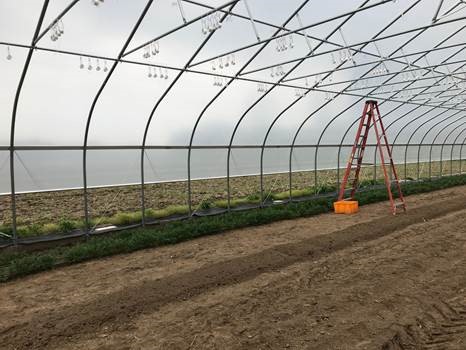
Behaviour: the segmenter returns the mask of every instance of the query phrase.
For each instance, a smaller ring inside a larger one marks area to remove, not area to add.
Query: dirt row
[[[408,198],[408,214],[392,217],[385,202],[365,207],[355,216],[324,215],[234,231],[173,246],[143,251],[59,269],[3,284],[0,288],[0,343],[7,349],[341,349],[465,349],[466,319],[466,208],[466,186]]]

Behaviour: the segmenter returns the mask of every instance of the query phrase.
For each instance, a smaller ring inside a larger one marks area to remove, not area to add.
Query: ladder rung
[[[405,203],[403,202],[397,202],[396,204],[395,202],[395,207],[404,207],[405,205]]]
[[[360,158],[360,157],[358,158],[353,158],[353,159],[351,163],[352,164],[357,165],[355,164],[359,164],[359,160]],[[362,162],[362,158],[360,164],[363,165],[374,165],[374,163],[372,162]],[[356,161],[356,163],[353,162]],[[386,164],[391,164],[389,163],[388,163]],[[380,164],[382,164],[381,162]]]

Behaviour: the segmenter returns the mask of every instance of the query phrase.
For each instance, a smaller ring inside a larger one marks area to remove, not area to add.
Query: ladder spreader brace
[[[364,110],[361,118],[356,136],[341,185],[338,198],[338,201],[347,200],[352,200],[358,188],[360,171],[363,164],[363,157],[370,129],[372,123],[376,136],[376,146],[379,151],[383,173],[393,215],[397,214],[397,209],[401,208],[406,212],[406,206],[400,185],[396,169],[393,161],[392,154],[385,131],[382,120],[377,101],[373,100],[369,100],[365,102]],[[352,184],[351,190],[349,198],[345,198],[346,188],[352,169],[355,177],[351,178]],[[390,166],[393,176],[393,180],[391,181],[387,172],[386,165]],[[392,191],[392,182],[398,193],[398,197],[395,201]],[[388,157],[389,162],[385,162]]]

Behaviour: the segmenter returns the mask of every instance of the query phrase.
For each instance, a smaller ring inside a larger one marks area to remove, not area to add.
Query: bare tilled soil
[[[0,343],[2,349],[346,349],[466,349],[466,186],[408,198],[408,213],[392,217],[385,202],[363,207],[358,215],[346,216],[330,214],[233,231],[172,246],[133,253],[67,267],[6,283],[0,287]]]

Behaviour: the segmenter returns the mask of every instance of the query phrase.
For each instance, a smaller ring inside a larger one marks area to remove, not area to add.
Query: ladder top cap
[[[375,100],[367,100],[366,103],[373,103],[377,104],[378,102]]]

